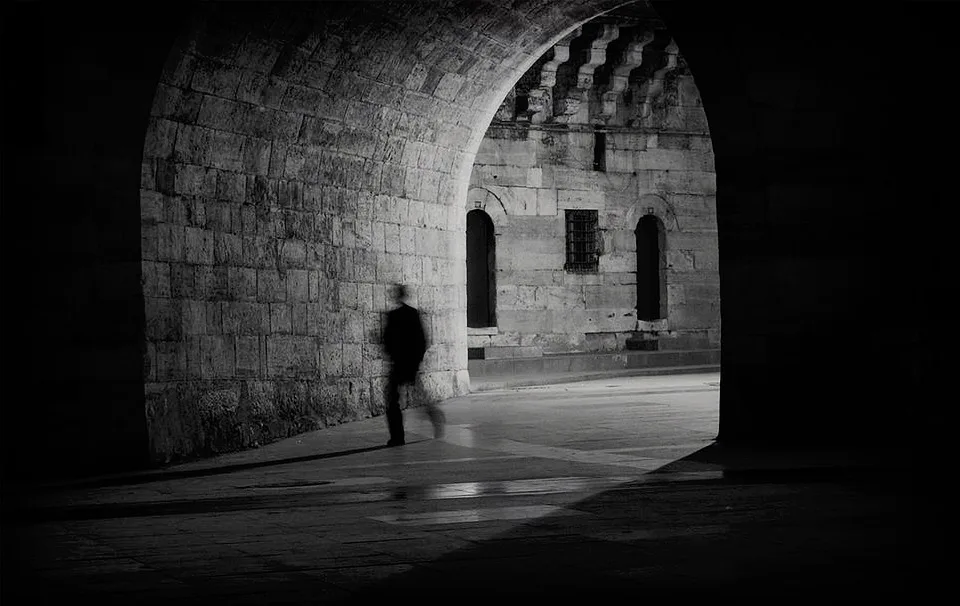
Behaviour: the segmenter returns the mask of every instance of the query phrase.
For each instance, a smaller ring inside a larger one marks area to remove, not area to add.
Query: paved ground
[[[103,478],[28,494],[4,527],[3,604],[37,604],[90,598],[101,604],[185,604],[362,603],[398,598],[429,602],[547,599],[571,603],[625,596],[634,599],[699,595],[760,602],[897,596],[911,589],[909,493],[903,482],[903,464],[896,456],[733,452],[716,448],[719,374],[620,378],[479,393],[445,403],[448,425],[444,439],[434,439],[430,425],[417,411],[407,411],[408,445],[385,449],[386,425],[380,417],[312,433],[259,449],[136,476]]]

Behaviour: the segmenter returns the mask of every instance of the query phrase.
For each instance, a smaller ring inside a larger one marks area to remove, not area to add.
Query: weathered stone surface
[[[612,127],[606,137],[606,173],[594,170],[594,124],[570,122],[566,132],[531,132],[505,125],[509,136],[483,139],[482,128],[503,95],[491,82],[517,81],[519,64],[505,59],[541,49],[543,34],[572,19],[568,6],[530,16],[515,8],[503,8],[503,23],[519,24],[498,36],[467,36],[456,54],[419,49],[414,58],[398,28],[377,25],[406,23],[411,15],[401,4],[382,4],[382,12],[303,21],[284,6],[272,12],[270,30],[248,35],[261,21],[231,17],[233,9],[199,8],[191,41],[171,53],[154,100],[141,173],[142,260],[148,347],[156,375],[160,341],[176,362],[163,367],[213,385],[187,386],[184,379],[168,378],[154,390],[153,449],[161,459],[175,452],[244,447],[319,423],[343,422],[382,410],[383,361],[379,353],[380,316],[390,305],[387,287],[401,281],[412,283],[433,340],[419,397],[436,399],[466,390],[464,197],[470,182],[494,192],[483,201],[490,213],[496,207],[498,305],[504,304],[501,332],[490,336],[491,344],[534,347],[584,347],[586,333],[601,331],[606,313],[634,296],[629,253],[633,226],[615,225],[609,218],[636,212],[635,200],[645,193],[698,196],[716,191],[708,145],[688,133],[650,146],[650,136]],[[608,211],[598,227],[606,231],[601,266],[611,277],[565,273],[565,208],[593,208]],[[669,119],[698,121],[699,93],[687,78],[673,94],[686,112]],[[677,202],[682,229],[710,230],[704,209]],[[336,42],[343,31],[371,27],[378,33],[350,50]],[[692,246],[694,265],[684,271],[715,273],[707,248]],[[205,416],[189,411],[201,400],[230,403]],[[299,46],[279,33],[302,23],[306,42]],[[651,153],[651,170],[638,170],[640,153]],[[214,32],[228,28],[234,41],[225,45]],[[528,36],[522,21],[540,21]],[[524,48],[507,52],[504,39]],[[606,307],[589,311],[587,300]]]
[[[609,350],[621,348],[636,326],[637,283],[636,223],[652,203],[640,195],[653,191],[659,194],[652,209],[665,225],[664,251],[668,322],[675,316],[681,331],[720,321],[709,303],[718,299],[715,181],[709,137],[674,132],[636,133],[625,130],[607,133],[606,174],[593,171],[586,152],[592,153],[593,138],[580,133],[551,133],[547,136],[507,137],[489,135],[481,145],[471,183],[488,185],[497,176],[495,189],[508,211],[494,213],[497,236],[496,308],[499,333],[469,338],[472,347],[535,346],[546,352]],[[573,274],[566,272],[564,209],[598,209],[602,243],[598,274]],[[498,176],[516,174],[503,162],[518,150],[533,148],[543,163],[539,169],[544,189],[538,189],[536,212],[530,212],[529,205],[517,203],[524,188],[503,186]],[[527,126],[498,123],[495,132],[501,136],[506,129],[525,130]],[[704,342],[704,338],[675,339],[677,347]],[[695,293],[680,285],[698,283]],[[692,304],[702,300],[707,307]]]

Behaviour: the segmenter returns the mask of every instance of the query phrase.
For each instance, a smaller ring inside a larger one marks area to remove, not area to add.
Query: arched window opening
[[[467,310],[468,328],[480,328],[496,326],[495,301],[496,288],[495,281],[495,240],[493,223],[488,215],[480,210],[472,210],[467,215],[467,241],[466,252],[467,274]]]
[[[665,236],[662,222],[654,215],[646,215],[639,220],[636,229],[637,279],[637,316],[639,320],[655,320],[667,318],[667,305],[665,271],[666,267],[665,252]]]

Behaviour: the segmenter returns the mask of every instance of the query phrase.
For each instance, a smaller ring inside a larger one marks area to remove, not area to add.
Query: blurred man
[[[427,348],[427,339],[419,311],[407,304],[408,291],[405,285],[396,285],[393,289],[393,294],[397,307],[389,312],[383,339],[385,351],[391,363],[387,389],[387,402],[386,415],[390,437],[387,446],[397,446],[405,444],[405,436],[402,411],[400,405],[400,386],[405,385],[410,386],[414,384]],[[434,427],[436,437],[441,437],[443,425],[443,414],[437,407],[428,404],[427,413]]]

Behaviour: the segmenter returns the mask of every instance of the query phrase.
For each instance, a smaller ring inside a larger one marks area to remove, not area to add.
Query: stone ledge
[[[494,360],[535,359],[543,358],[543,352],[541,347],[535,346],[495,346],[484,348],[484,355],[486,360]]]
[[[468,367],[472,381],[527,375],[637,370],[672,367],[720,365],[720,349],[699,349],[701,350],[645,351],[626,351],[607,353],[552,354],[535,357],[520,357],[496,359],[488,357],[482,360],[468,360]]]
[[[491,336],[499,334],[498,327],[494,326],[495,327],[484,327],[480,328],[468,327],[467,330],[467,336]]]

